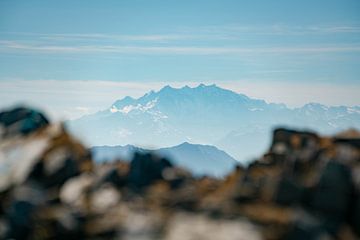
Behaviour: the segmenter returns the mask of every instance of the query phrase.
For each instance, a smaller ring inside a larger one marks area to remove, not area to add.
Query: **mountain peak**
[[[180,88],[176,88],[169,86],[171,85],[166,85],[162,88],[161,88],[159,92],[162,92],[172,90],[188,90],[205,89],[222,89],[215,84],[207,85],[203,83],[200,83],[199,85],[195,87],[191,87],[188,85],[186,85]]]
[[[122,107],[120,106],[131,104],[134,100],[135,102],[135,99],[129,96],[127,96],[123,98],[114,102],[111,106],[111,107],[115,106],[116,107]]]
[[[215,84],[207,85],[203,83],[200,84],[196,87],[194,88],[218,88],[221,89]]]
[[[328,110],[328,107],[322,104],[318,103],[310,102],[312,103],[308,103],[306,104],[301,108],[310,110],[315,111],[324,111]]]
[[[169,85],[165,85],[160,91],[173,90],[174,88]]]
[[[190,143],[186,141],[182,143],[177,146],[191,146],[195,145]]]

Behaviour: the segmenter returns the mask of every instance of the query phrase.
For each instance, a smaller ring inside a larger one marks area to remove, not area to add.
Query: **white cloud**
[[[188,81],[176,82],[118,82],[107,81],[59,80],[2,80],[0,83],[0,108],[8,107],[15,104],[23,103],[43,109],[49,113],[54,118],[58,119],[77,118],[84,114],[91,113],[108,108],[117,100],[126,96],[139,97],[151,90],[160,90],[164,85],[169,84],[174,87],[181,87],[186,84],[193,87],[198,85],[199,82]],[[328,105],[360,105],[360,99],[358,94],[360,91],[360,85],[343,85],[312,83],[304,83],[262,82],[256,82],[244,79],[236,81],[207,81],[206,84],[216,83],[217,85],[252,97],[266,100],[268,102],[284,103],[291,107],[300,106],[309,102],[319,102]]]
[[[358,92],[360,92],[360,85],[350,84],[338,85],[340,84],[318,83],[315,82],[311,83],[293,83],[276,81],[272,81],[268,83],[261,82],[239,81],[231,81],[219,83],[219,86],[234,90],[234,91],[244,93],[249,96],[255,98],[263,99],[269,102],[280,103],[284,103],[290,107],[299,107],[310,102],[316,102],[332,106],[344,105],[349,106],[360,105],[360,98]]]
[[[155,42],[185,40],[204,39],[202,40],[220,39],[224,40],[228,39],[232,39],[240,37],[244,34],[261,35],[290,35],[335,34],[343,34],[360,33],[360,25],[345,25],[341,24],[323,25],[294,25],[280,24],[258,25],[247,25],[232,24],[228,25],[214,25],[198,27],[184,27],[170,30],[172,32],[163,33],[141,34],[127,34],[95,33],[43,33],[21,32],[0,32],[3,35],[29,37],[35,39],[67,41],[99,41],[103,40],[124,41],[134,41]]]
[[[178,34],[151,34],[143,35],[139,34],[135,35],[119,34],[108,34],[92,33],[80,34],[58,33],[42,33],[20,32],[0,32],[1,33],[13,36],[20,36],[31,37],[35,39],[44,40],[48,40],[71,41],[80,41],[84,40],[88,41],[97,40],[108,40],[131,41],[150,41],[148,42],[157,41],[161,41],[180,40],[192,38],[192,35]]]
[[[325,53],[348,52],[360,52],[360,46],[356,45],[332,46],[322,46],[300,47],[264,47],[260,48],[240,47],[198,47],[190,46],[186,47],[178,46],[166,46],[162,47],[144,46],[127,46],[105,45],[91,45],[69,46],[52,45],[26,44],[15,41],[0,41],[0,50],[8,50],[28,51],[42,53],[118,53],[137,54],[169,54],[200,55],[239,54],[302,54]]]
[[[239,43],[244,43],[243,39],[261,39],[261,35],[268,35],[279,36],[286,35],[298,38],[298,35],[322,35],[324,39],[334,34],[356,34],[360,33],[360,26],[356,25],[323,25],[293,26],[282,24],[277,24],[273,25],[228,25],[206,26],[198,28],[192,27],[180,29],[175,29],[168,33],[139,35],[119,34],[87,33],[81,34],[59,33],[52,34],[44,33],[16,32],[2,32],[2,37],[0,41],[0,51],[8,51],[46,53],[62,53],[66,54],[95,53],[109,54],[114,53],[137,54],[182,54],[203,55],[236,54],[311,54],[315,53],[356,52],[360,51],[360,46],[355,44],[349,44],[344,41],[342,45],[338,41],[333,45],[320,45],[312,44],[305,46],[292,45],[287,47],[276,47],[269,45],[265,47],[238,46],[232,47],[218,47],[218,44],[212,45],[214,42],[219,40],[226,46],[227,40],[235,40]],[[206,42],[206,45],[194,45],[198,41]],[[183,44],[180,45],[175,41],[179,41]],[[282,42],[287,43],[288,39]],[[158,46],[153,46],[155,42]]]

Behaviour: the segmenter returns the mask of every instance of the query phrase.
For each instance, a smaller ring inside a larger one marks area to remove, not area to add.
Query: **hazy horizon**
[[[360,105],[360,78],[360,2],[355,0],[330,0],[291,2],[283,0],[272,2],[262,0],[250,1],[152,1],[109,1],[105,3],[96,1],[11,1],[5,0],[0,3],[0,109],[22,101],[44,109],[56,119],[75,118],[107,107],[115,100],[128,96],[138,97],[151,90],[159,90],[164,84],[178,87],[186,85],[212,84],[270,102],[283,103],[291,107],[298,107],[310,102],[317,102],[328,105]]]
[[[351,96],[357,94],[357,89],[348,90],[347,88],[336,87],[332,85],[314,85],[311,92],[307,87],[293,84],[273,83],[271,88],[265,85],[257,83],[226,83],[214,84],[216,83],[190,82],[186,83],[180,82],[166,84],[157,82],[149,85],[136,84],[123,82],[101,81],[74,81],[77,88],[73,88],[74,82],[64,82],[48,80],[40,80],[30,82],[24,81],[14,81],[11,83],[0,82],[4,90],[0,92],[4,100],[0,105],[0,109],[5,109],[10,107],[23,105],[28,106],[33,106],[46,112],[54,120],[71,120],[109,108],[116,101],[126,97],[139,98],[152,91],[160,91],[163,87],[168,86],[179,89],[188,86],[192,88],[199,86],[200,84],[211,85],[215,85],[221,88],[229,90],[239,94],[243,94],[251,98],[263,100],[269,103],[283,104],[290,108],[298,108],[310,103],[318,103],[327,106],[341,106],[352,107],[360,105],[358,101]],[[346,96],[340,100],[332,96],[341,93]],[[54,103],[43,103],[48,99],[54,99]],[[295,93],[288,90],[296,88]],[[21,98],[13,93],[21,94]],[[54,84],[53,88],[48,86]],[[20,85],[22,89],[15,89],[19,87]],[[308,97],[304,100],[304,95]],[[59,103],[64,105],[59,107]]]

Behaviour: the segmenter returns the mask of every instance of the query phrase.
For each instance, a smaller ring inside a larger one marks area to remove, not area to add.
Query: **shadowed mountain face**
[[[71,130],[83,137],[91,145],[123,145],[130,144],[161,147],[176,145],[185,141],[197,143],[214,145],[226,151],[240,161],[246,161],[263,151],[268,147],[270,132],[275,126],[284,126],[296,128],[313,128],[324,134],[330,134],[351,127],[360,128],[360,106],[350,107],[329,107],[315,103],[311,103],[299,108],[291,109],[282,104],[269,104],[262,100],[255,99],[212,85],[208,86],[201,84],[193,89],[187,86],[179,89],[166,86],[157,92],[152,91],[137,99],[126,97],[113,103],[109,108],[67,123]]]
[[[222,177],[232,171],[237,163],[237,161],[222,150],[220,150],[213,146],[206,145],[192,144],[186,142],[173,147],[159,149],[150,151],[154,153],[162,157],[166,157],[172,160],[177,165],[185,168],[198,175],[206,175]],[[132,159],[134,152],[149,152],[150,150],[148,150],[130,145],[124,146],[99,146],[91,148],[94,160],[98,162],[110,161],[118,159],[128,161]]]

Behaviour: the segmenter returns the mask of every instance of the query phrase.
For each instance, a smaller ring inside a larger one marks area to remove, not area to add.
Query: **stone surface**
[[[223,179],[208,177],[199,178],[173,164],[167,159],[147,153],[137,153],[130,163],[120,161],[95,165],[88,150],[64,129],[61,124],[50,124],[42,114],[30,109],[19,108],[0,114],[1,137],[0,144],[0,239],[162,239],[166,240],[187,239],[339,239],[359,239],[360,235],[360,136],[354,129],[331,137],[321,137],[314,133],[283,129],[275,129],[270,150],[246,167],[239,166]]]

